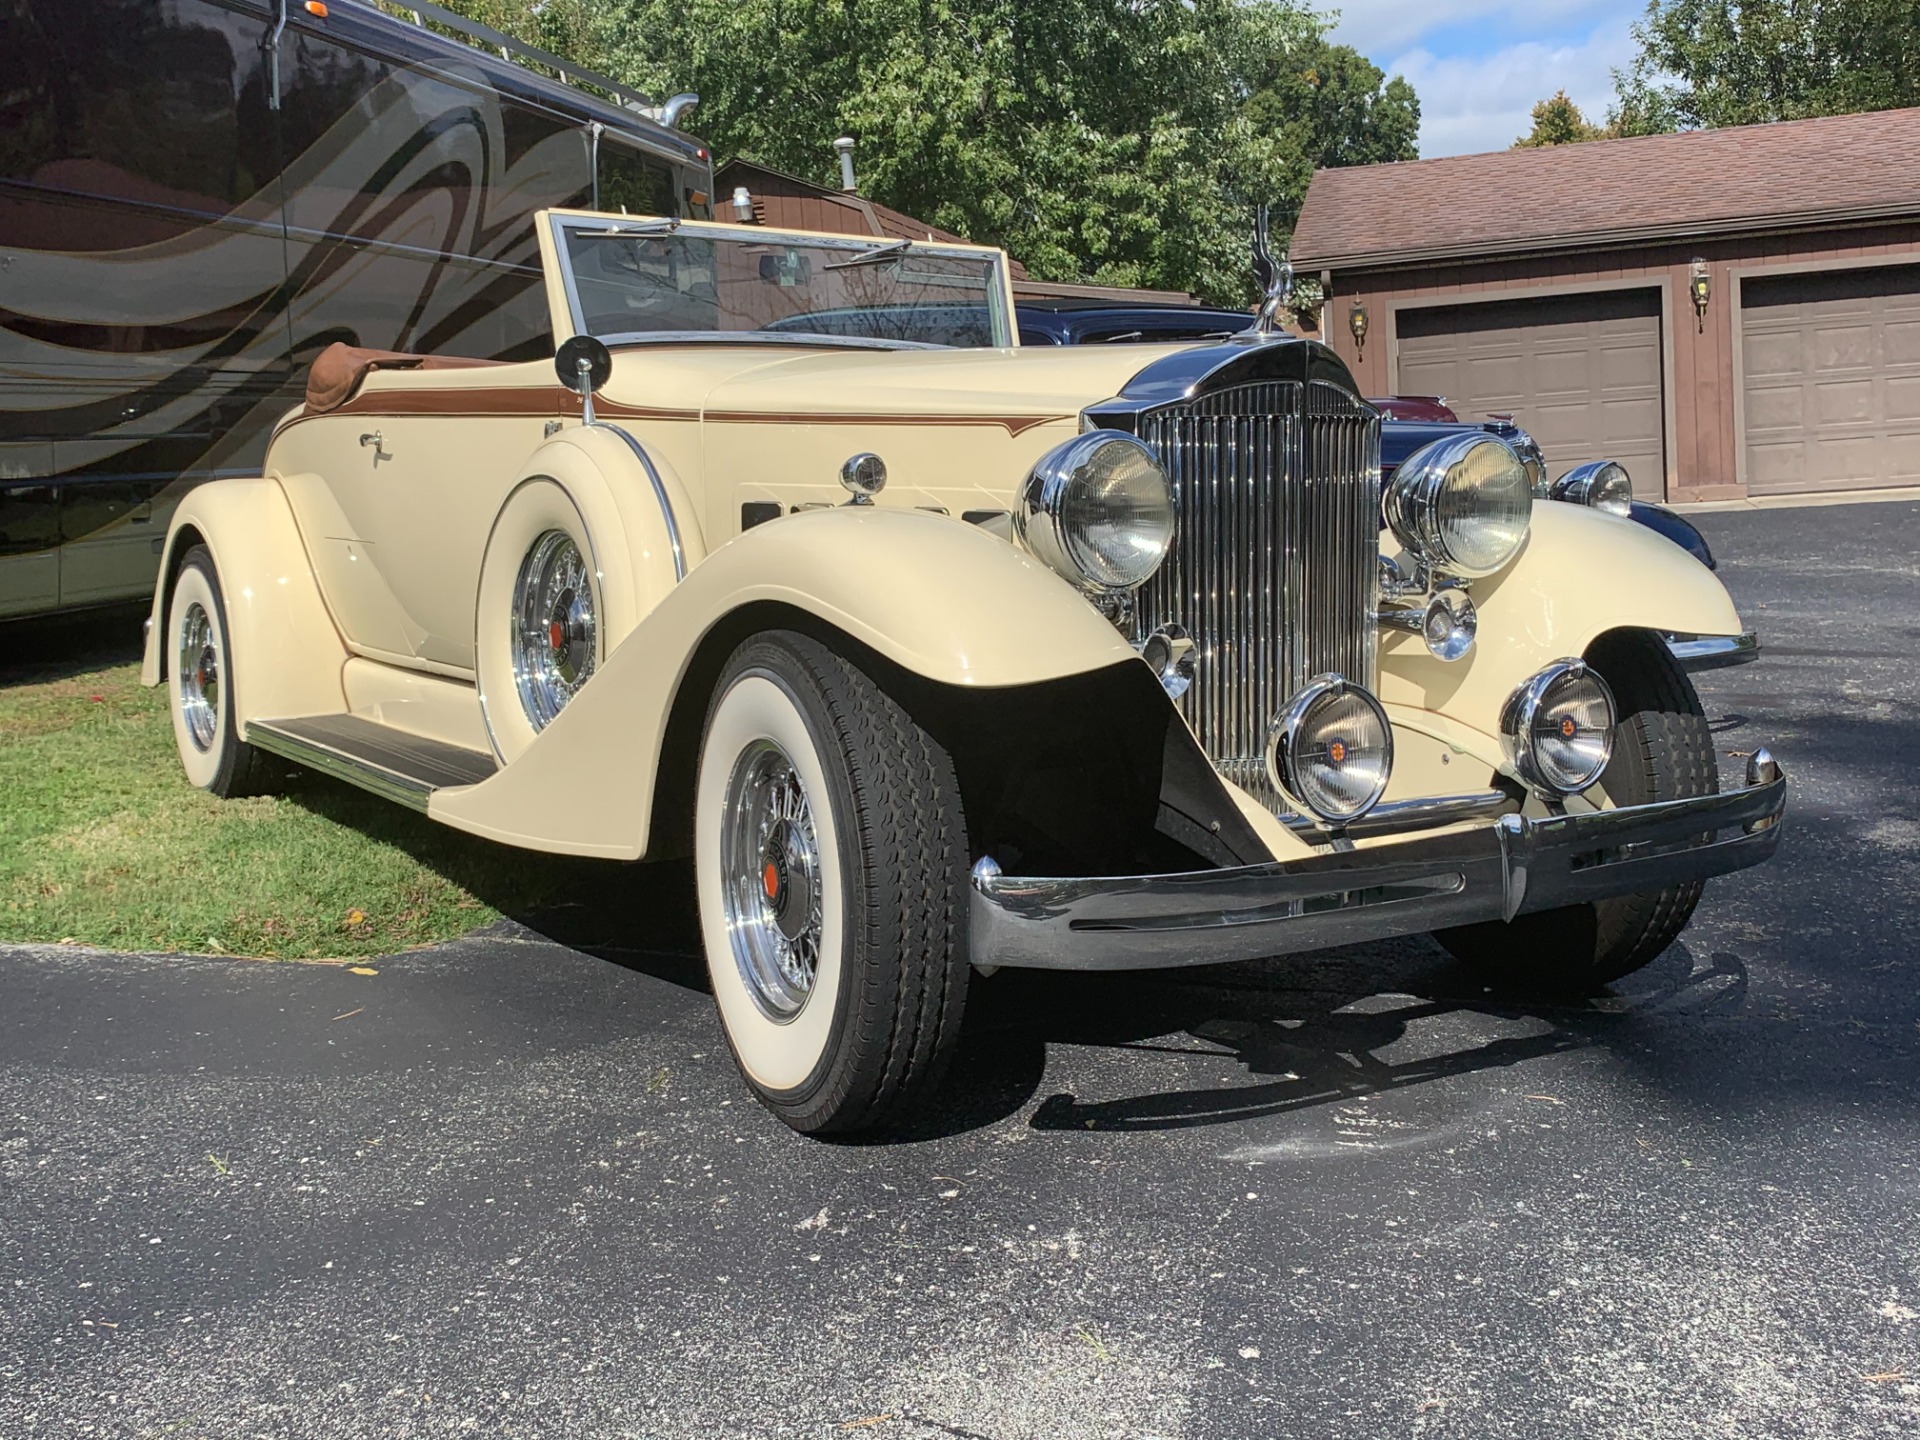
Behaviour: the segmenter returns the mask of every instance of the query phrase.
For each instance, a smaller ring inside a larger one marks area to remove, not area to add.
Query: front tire
[[[187,776],[194,784],[226,799],[272,792],[279,788],[285,774],[278,761],[240,739],[232,701],[232,657],[225,605],[213,557],[205,545],[193,546],[177,568],[167,612],[167,682],[176,746]]]
[[[804,1133],[847,1132],[892,1124],[936,1087],[957,1039],[970,968],[965,941],[968,849],[957,779],[947,752],[855,665],[809,636],[773,630],[743,643],[723,670],[706,720],[696,785],[696,869],[703,940],[717,1006],[736,1062],[759,1098],[787,1124]]]
[[[1524,990],[1587,993],[1649,965],[1672,944],[1689,922],[1702,891],[1702,882],[1695,881],[1658,891],[1630,894],[1519,917],[1510,923],[1488,922],[1438,932],[1437,938],[1457,958],[1503,986]],[[1605,635],[1592,646],[1586,658],[1613,691],[1618,709],[1612,756],[1598,784],[1615,808],[1717,793],[1717,760],[1703,710],[1689,677],[1660,638],[1641,630]]]

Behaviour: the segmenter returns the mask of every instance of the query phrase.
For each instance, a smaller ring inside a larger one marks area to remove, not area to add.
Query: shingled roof
[[[1495,152],[1315,172],[1293,238],[1293,261],[1303,269],[1448,259],[1920,214],[1920,107],[1779,123]]]

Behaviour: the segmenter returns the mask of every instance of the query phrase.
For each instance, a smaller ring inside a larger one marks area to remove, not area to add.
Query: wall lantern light
[[[1364,358],[1364,345],[1370,322],[1368,312],[1364,303],[1356,299],[1351,305],[1348,317],[1348,325],[1356,346],[1357,357]]]
[[[1690,267],[1689,293],[1696,312],[1698,331],[1704,333],[1704,316],[1710,300],[1711,290],[1707,264],[1703,258],[1694,257]]]

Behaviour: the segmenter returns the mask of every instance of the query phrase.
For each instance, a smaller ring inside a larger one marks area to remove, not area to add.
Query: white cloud
[[[1485,54],[1438,57],[1418,48],[1382,65],[1389,75],[1404,75],[1413,86],[1421,103],[1420,155],[1424,158],[1505,148],[1530,129],[1532,105],[1564,89],[1591,120],[1602,121],[1613,94],[1611,69],[1627,65],[1636,51],[1625,19],[1600,26],[1588,35],[1562,43],[1529,41],[1489,50]]]

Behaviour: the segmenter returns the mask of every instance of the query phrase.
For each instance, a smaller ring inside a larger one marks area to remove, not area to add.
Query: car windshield
[[[621,217],[554,217],[575,329],[607,340],[694,339],[902,346],[1003,346],[1012,343],[1001,253],[897,239],[784,234],[759,228]]]

